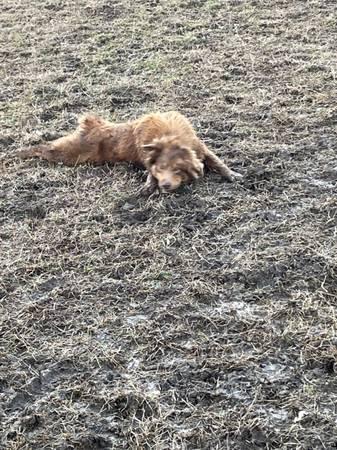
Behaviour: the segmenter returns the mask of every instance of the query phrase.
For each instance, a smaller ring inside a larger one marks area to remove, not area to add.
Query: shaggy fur
[[[79,119],[79,126],[73,133],[51,142],[22,150],[19,154],[20,158],[38,157],[53,162],[62,162],[67,165],[75,165],[85,163],[121,162],[126,161],[145,167],[148,171],[148,177],[142,192],[149,195],[158,187],[165,191],[173,191],[183,183],[196,179],[203,175],[204,165],[219,173],[228,181],[232,181],[237,174],[229,169],[222,161],[199,140],[190,122],[181,113],[172,112],[148,114],[132,122],[114,124],[94,115],[87,115]]]

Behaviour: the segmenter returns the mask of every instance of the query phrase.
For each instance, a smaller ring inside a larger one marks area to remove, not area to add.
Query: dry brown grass
[[[115,2],[100,0],[82,2],[1,0],[1,146],[2,158],[0,200],[1,225],[0,406],[1,446],[5,449],[230,449],[332,449],[337,447],[336,404],[336,294],[336,177],[336,23],[335,2],[186,0]],[[202,138],[239,171],[247,173],[244,182],[231,186],[220,182],[215,174],[176,194],[147,200],[137,197],[144,175],[125,166],[74,169],[11,159],[16,147],[56,137],[73,127],[78,114],[89,110],[124,121],[151,110],[179,109],[192,119]]]

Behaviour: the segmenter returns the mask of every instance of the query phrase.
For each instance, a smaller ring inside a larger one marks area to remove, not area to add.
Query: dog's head
[[[197,157],[196,153],[190,148],[180,143],[178,138],[165,136],[159,139],[155,139],[150,143],[143,146],[145,153],[145,162],[146,166],[153,176],[157,179],[159,188],[165,191],[172,191],[176,189],[182,184],[196,179],[203,175],[203,163]]]

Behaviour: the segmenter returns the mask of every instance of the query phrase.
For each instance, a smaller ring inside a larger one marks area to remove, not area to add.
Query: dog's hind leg
[[[37,158],[48,160],[50,162],[57,162],[62,160],[59,153],[53,149],[52,144],[41,144],[39,145],[25,148],[18,152],[17,156],[22,159]]]
[[[32,158],[37,157],[48,161],[54,163],[62,162],[66,165],[75,165],[87,162],[95,162],[99,160],[98,155],[98,143],[90,143],[78,133],[74,133],[69,135],[48,143],[35,146],[24,149],[18,152],[18,156],[23,159]]]

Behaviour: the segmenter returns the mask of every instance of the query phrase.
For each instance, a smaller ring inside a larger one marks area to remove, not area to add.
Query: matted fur
[[[142,193],[150,194],[158,187],[164,190],[171,191],[177,188],[183,183],[198,178],[203,175],[204,165],[219,173],[228,181],[233,181],[233,177],[238,174],[232,171],[211,151],[200,141],[188,119],[178,112],[172,112],[147,114],[134,121],[114,124],[94,115],[86,115],[79,118],[78,128],[72,133],[51,142],[24,149],[19,154],[20,158],[38,157],[53,162],[61,162],[67,165],[74,165],[88,163],[120,162],[125,161],[141,165],[148,170],[148,177]]]

